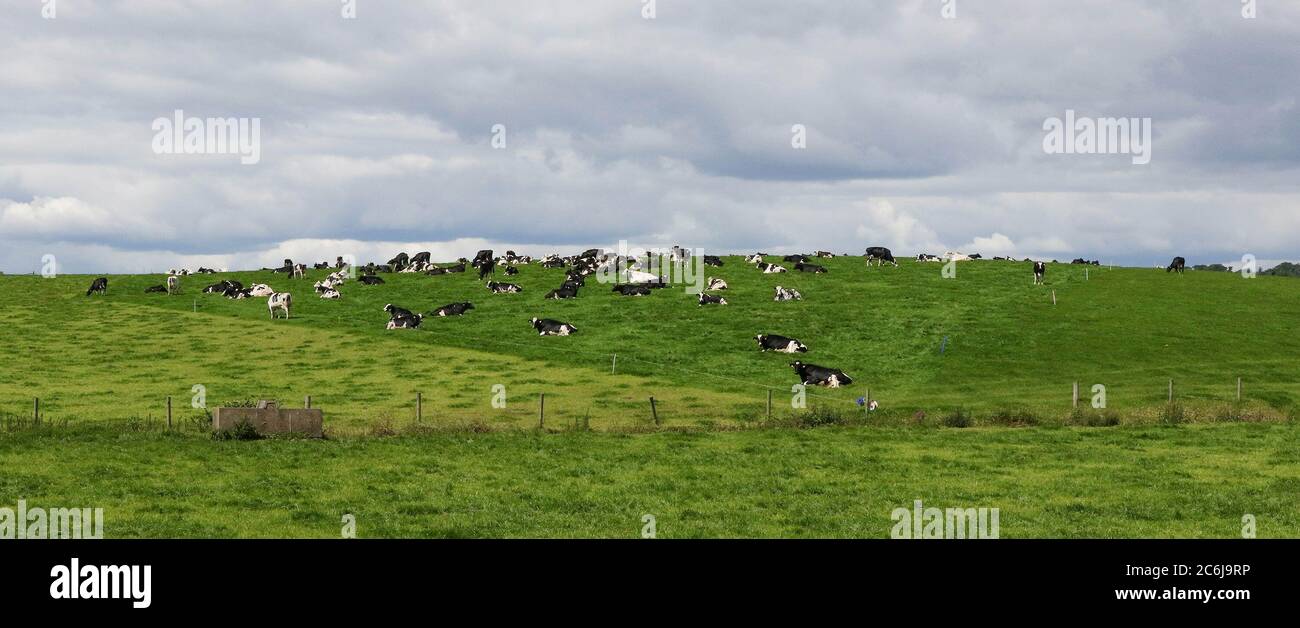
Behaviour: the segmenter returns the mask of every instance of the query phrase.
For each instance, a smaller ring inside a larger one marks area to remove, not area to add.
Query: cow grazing
[[[106,295],[108,284],[108,279],[103,276],[92,281],[92,283],[86,293],[87,298],[93,294],[97,293],[102,295]]]
[[[544,298],[547,299],[570,299],[578,297],[578,286],[567,283],[558,289],[550,291]]]
[[[276,318],[276,310],[278,309],[284,312],[285,319],[289,319],[292,302],[292,297],[290,293],[272,293],[268,299],[268,309],[272,319]]]
[[[489,281],[486,285],[490,291],[497,294],[510,293],[519,293],[523,291],[522,287],[514,284]]]
[[[1170,272],[1185,273],[1186,260],[1182,257],[1175,257],[1171,263],[1166,269],[1167,273]]]
[[[377,276],[373,275],[366,275],[359,278],[359,282],[364,285],[381,285],[385,283],[383,279]]]
[[[551,319],[543,319],[533,318],[529,321],[532,326],[539,334],[544,336],[548,335],[567,336],[577,332],[577,329],[571,324]]]
[[[145,293],[166,293],[168,288],[164,285],[155,285],[145,289]]]
[[[1039,261],[1033,262],[1033,268],[1035,280],[1035,285],[1039,285],[1045,283],[1046,263]]]
[[[706,286],[705,290],[709,291],[726,290],[728,289],[728,285],[726,281],[721,278],[708,277],[706,280]]]
[[[778,335],[760,334],[755,336],[761,352],[772,351],[790,353],[804,353],[808,351],[807,346],[795,339]]]
[[[881,266],[885,263],[890,263],[897,267],[898,264],[893,255],[891,250],[885,247],[869,247],[865,249],[865,256],[868,266],[873,261],[877,261],[877,266]]]
[[[612,292],[616,292],[624,296],[646,296],[651,294],[651,290],[648,286],[636,284],[620,284],[613,286]]]
[[[436,310],[431,314],[439,317],[456,316],[463,316],[468,310],[473,309],[473,305],[467,302],[448,304]]]
[[[796,290],[792,289],[786,289],[780,286],[776,286],[774,300],[778,302],[785,301],[801,300],[802,298],[801,294]]]
[[[795,265],[796,271],[818,274],[823,274],[827,272],[827,269],[819,265],[800,262]]]
[[[764,262],[760,262],[755,267],[765,274],[771,274],[787,272],[787,269],[781,266]]]
[[[180,294],[180,281],[179,277],[173,275],[167,277],[166,284],[167,294],[172,295]]]
[[[698,301],[698,305],[702,306],[710,304],[723,305],[728,305],[727,301],[723,297],[707,294],[703,292],[699,294]]]
[[[790,364],[799,377],[802,384],[824,386],[835,388],[852,384],[853,380],[842,371],[796,361]]]
[[[721,267],[724,263],[722,259],[719,256],[705,255],[704,254],[703,259],[705,266],[717,267]]]

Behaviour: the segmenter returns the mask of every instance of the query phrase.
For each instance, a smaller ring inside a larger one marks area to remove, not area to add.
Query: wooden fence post
[[[1241,377],[1237,377],[1237,400],[1239,403],[1242,399],[1242,391],[1243,385]]]
[[[305,409],[310,409],[311,407],[311,397],[310,395],[306,395],[304,401],[304,405]]]
[[[544,429],[544,418],[545,398],[545,394],[544,392],[540,394],[539,403],[539,429]]]
[[[167,426],[168,430],[171,430],[173,425],[172,416],[172,397],[167,395],[166,402],[166,408]]]
[[[1076,380],[1073,384],[1072,405],[1073,408],[1078,408],[1079,400],[1079,384]]]
[[[34,422],[35,426],[39,427],[40,423],[40,407],[39,396],[34,399]]]
[[[416,400],[416,417],[417,423],[422,422],[422,393],[417,391]]]
[[[1174,399],[1174,382],[1172,378],[1169,380],[1168,393],[1168,400],[1171,404]]]
[[[657,412],[655,400],[652,395],[649,399],[653,417],[654,422],[657,427],[660,424]]]
[[[773,397],[772,389],[768,389],[767,394],[767,418],[769,421],[772,419]]]

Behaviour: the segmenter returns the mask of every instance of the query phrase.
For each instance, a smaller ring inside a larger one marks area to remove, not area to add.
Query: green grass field
[[[763,275],[734,257],[709,274],[727,279],[729,306],[701,308],[679,287],[641,298],[620,297],[592,280],[577,301],[544,301],[542,295],[560,284],[564,271],[522,267],[523,295],[492,295],[470,275],[385,275],[385,286],[343,285],[341,301],[319,301],[310,289],[323,270],[297,281],[263,271],[185,278],[180,297],[143,293],[163,276],[112,276],[108,296],[84,297],[90,276],[0,278],[0,436],[0,506],[17,502],[104,506],[107,536],[337,536],[341,514],[356,513],[361,536],[636,536],[642,513],[657,516],[661,536],[888,536],[890,510],[920,499],[940,507],[999,507],[1004,538],[1054,536],[1237,536],[1243,513],[1258,516],[1261,536],[1297,536],[1297,427],[1300,281],[1195,271],[1181,277],[1146,269],[1051,266],[1047,286],[1033,286],[1029,265],[989,261],[960,264],[956,279],[943,279],[938,263],[866,269],[860,257],[826,260],[827,275]],[[205,389],[207,406],[269,397],[294,406],[308,394],[325,413],[328,439],[225,442],[206,437],[206,411],[189,407],[196,385]],[[791,408],[792,356],[758,352],[752,337],[759,332],[796,336],[812,348],[803,361],[843,369],[857,380],[851,388],[810,390],[808,408]],[[270,321],[264,299],[233,301],[199,293],[203,285],[228,277],[294,292],[294,319]],[[428,319],[420,330],[384,330],[386,302],[421,311],[467,299],[477,308],[461,319]],[[538,337],[527,323],[534,316],[572,321],[581,332],[568,338]],[[1106,386],[1107,409],[1071,411],[1071,384],[1078,380],[1087,407],[1094,383]],[[804,302],[774,303],[770,295],[777,284],[801,290]],[[177,429],[161,431],[166,397],[175,399]],[[868,390],[883,406],[869,415],[853,402]],[[536,431],[540,393],[546,393],[546,431]],[[34,397],[41,398],[43,426],[30,426]],[[415,425],[415,393],[424,395],[424,421]],[[492,406],[495,385],[505,386],[506,407]],[[1167,405],[1169,379],[1176,380],[1177,405]],[[661,426],[651,421],[650,397],[656,397]],[[774,394],[774,417],[765,417],[768,391]],[[1236,402],[1236,378],[1244,379],[1244,400]]]

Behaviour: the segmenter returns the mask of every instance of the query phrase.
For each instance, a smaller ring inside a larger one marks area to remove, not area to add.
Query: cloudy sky
[[[1193,263],[1300,258],[1300,1],[1259,0],[1252,20],[1240,0],[654,0],[610,0],[0,0],[0,272],[38,272],[44,255],[55,255],[61,272],[137,272],[198,265],[239,268],[350,255],[383,261],[402,248],[449,260],[489,246],[539,254],[630,242],[641,246],[678,244],[718,252],[852,251],[879,244],[907,254],[948,250],[1149,265],[1183,254]],[[1127,154],[1050,154],[1044,150],[1044,122],[1071,109],[1081,118],[1151,118],[1151,163],[1139,166]],[[188,117],[259,119],[260,161],[245,166],[237,154],[158,154],[154,122],[178,110]],[[806,147],[797,149],[796,124],[805,131]]]

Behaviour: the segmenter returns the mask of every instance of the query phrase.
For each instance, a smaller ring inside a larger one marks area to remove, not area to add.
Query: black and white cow
[[[431,261],[431,252],[426,251],[424,252],[419,252],[409,258],[408,262],[410,265],[425,264],[429,264]]]
[[[927,262],[940,263],[944,261],[942,257],[935,255],[922,253],[917,256],[916,261],[919,262]]]
[[[391,318],[416,318],[415,314],[409,310],[392,304],[386,304],[383,309],[383,311],[389,314]]]
[[[561,288],[549,292],[544,298],[547,299],[554,299],[558,300],[563,299],[571,299],[577,297],[579,287],[575,285],[566,282]]]
[[[853,380],[842,371],[796,361],[790,364],[799,377],[802,384],[824,386],[835,388],[852,384]]]
[[[801,300],[802,298],[801,294],[796,290],[792,289],[786,289],[781,286],[776,286],[774,300],[778,302],[787,301]]]
[[[300,263],[292,265],[291,276],[293,278],[305,278],[307,268],[306,264]]]
[[[290,312],[292,304],[292,295],[286,292],[284,293],[273,293],[268,296],[268,309],[272,319],[276,318],[276,309],[283,310],[286,320],[290,318]]]
[[[456,316],[461,316],[474,307],[470,302],[462,302],[460,303],[454,303],[446,305],[433,311],[432,315],[441,317]]]
[[[865,251],[865,255],[868,266],[871,261],[876,261],[878,266],[888,263],[899,266],[890,249],[883,247],[868,247]]]
[[[1035,280],[1035,285],[1039,285],[1045,283],[1046,263],[1041,261],[1035,261],[1033,264],[1033,269]]]
[[[755,336],[761,352],[772,351],[787,353],[804,353],[808,351],[807,346],[795,339],[778,335],[760,334]]]
[[[796,264],[804,262],[808,260],[809,256],[802,254],[794,254],[792,255],[788,255],[783,257],[783,261],[789,263],[794,263]]]
[[[276,292],[267,284],[254,284],[249,287],[249,295],[255,297],[269,297]]]
[[[651,294],[651,289],[647,286],[636,284],[618,284],[613,287],[612,291],[620,294],[624,296],[646,296]]]
[[[106,295],[108,284],[108,279],[103,276],[93,280],[86,294],[88,297],[96,293],[103,295]]]
[[[827,272],[827,269],[819,265],[800,262],[795,265],[796,271],[818,274],[823,274]]]
[[[412,315],[410,316],[394,316],[386,325],[386,329],[390,330],[399,329],[411,329],[418,328],[422,321],[422,316],[418,315]]]
[[[705,290],[709,291],[726,290],[729,288],[727,282],[721,278],[708,277],[706,280],[706,286]]]
[[[522,287],[515,284],[494,282],[495,281],[489,281],[486,285],[490,291],[497,294],[510,293],[519,293],[523,291]]]
[[[341,298],[341,293],[337,290],[332,288],[328,288],[319,292],[319,298],[323,299],[332,300],[336,300]]]
[[[401,252],[397,255],[388,261],[387,265],[391,267],[394,271],[399,272],[404,269],[409,265],[409,257],[405,252]]]
[[[383,279],[377,276],[373,275],[362,275],[358,280],[361,284],[366,285],[381,285],[385,283]]]
[[[1185,273],[1186,260],[1182,257],[1175,257],[1171,263],[1166,269],[1167,273],[1170,272]]]
[[[530,323],[535,330],[541,335],[548,335],[567,336],[577,332],[577,329],[571,324],[551,319],[545,319],[531,318]]]
[[[326,270],[332,267],[329,262],[325,262],[314,263],[313,268],[315,270]]]
[[[180,278],[174,274],[166,278],[166,290],[168,295],[175,295],[180,293]]]
[[[221,281],[204,288],[202,292],[208,294],[213,294],[224,293],[229,288],[234,288],[238,290],[243,288],[242,284],[236,281],[226,280]]]
[[[710,304],[722,305],[726,305],[728,304],[725,298],[719,296],[711,295],[701,292],[698,298],[698,305],[702,306]]]
[[[759,262],[756,266],[756,268],[766,274],[782,273],[787,272],[787,269],[781,266],[763,262]]]
[[[510,276],[514,276],[519,274],[518,268],[514,266],[505,266],[503,270],[505,275]]]
[[[817,258],[832,259],[836,256],[832,253],[827,251],[817,251],[814,254]]]
[[[155,285],[145,289],[145,293],[166,293],[168,288],[164,285]]]
[[[723,266],[724,263],[720,256],[704,255],[703,259],[705,266],[719,267]]]
[[[765,253],[755,253],[745,258],[745,262],[748,264],[758,264],[763,262],[766,255]]]

